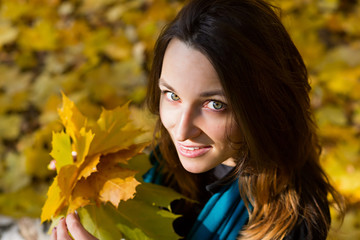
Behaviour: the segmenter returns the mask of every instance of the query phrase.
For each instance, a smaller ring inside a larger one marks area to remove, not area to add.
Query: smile
[[[191,151],[199,149],[199,147],[188,147],[182,146],[183,149],[187,150],[191,150]]]
[[[211,146],[197,147],[199,146],[186,146],[179,144],[177,144],[178,153],[183,156],[185,157],[192,158],[199,157],[207,153],[211,148]]]

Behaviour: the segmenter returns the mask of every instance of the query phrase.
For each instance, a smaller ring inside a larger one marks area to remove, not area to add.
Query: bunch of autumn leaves
[[[72,213],[78,208],[93,204],[97,205],[108,202],[117,207],[120,201],[125,201],[134,197],[136,191],[136,187],[139,183],[135,178],[136,171],[128,169],[120,164],[126,165],[128,160],[141,152],[150,143],[146,142],[135,143],[135,139],[144,133],[129,121],[129,111],[128,104],[113,110],[103,110],[97,122],[90,124],[85,116],[83,116],[72,101],[63,94],[63,105],[59,112],[61,120],[67,132],[53,133],[52,148],[51,156],[55,159],[57,175],[54,180],[48,191],[48,198],[43,208],[41,216],[42,221],[50,220],[57,216]],[[74,150],[77,154],[76,159],[71,155]]]
[[[128,104],[109,110],[104,109],[96,122],[89,122],[87,118],[81,114],[72,101],[63,94],[63,105],[59,112],[60,118],[66,131],[53,133],[52,150],[50,154],[55,160],[57,174],[47,193],[47,199],[43,207],[41,217],[42,222],[49,220],[53,221],[53,225],[62,217],[77,210],[83,226],[96,237],[102,240],[120,239],[125,237],[132,240],[169,239],[178,239],[178,235],[173,230],[172,223],[179,216],[171,212],[170,202],[184,197],[168,187],[149,183],[144,183],[141,176],[151,167],[148,158],[145,154],[141,154],[144,148],[149,144],[148,137],[143,137],[147,133],[140,129],[130,117],[131,113]],[[77,154],[75,160],[72,155],[74,150]]]

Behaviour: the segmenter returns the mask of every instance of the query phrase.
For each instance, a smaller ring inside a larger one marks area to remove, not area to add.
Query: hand
[[[75,213],[71,213],[73,214],[69,214],[66,218],[61,219],[58,224],[53,230],[51,236],[50,240],[73,240],[71,239],[78,240],[98,240],[85,229],[80,222],[78,217]],[[72,236],[71,238],[69,234],[69,232]]]

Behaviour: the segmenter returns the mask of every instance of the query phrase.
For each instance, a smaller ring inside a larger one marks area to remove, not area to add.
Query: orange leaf
[[[125,201],[129,199],[133,198],[136,191],[136,186],[140,183],[136,180],[134,176],[136,171],[126,169],[116,166],[111,167],[107,167],[99,166],[100,170],[89,177],[89,180],[96,190],[98,192],[99,198],[102,202],[111,202],[116,208],[121,200]]]
[[[121,200],[125,201],[134,197],[136,186],[140,184],[134,177],[129,177],[125,179],[120,178],[116,178],[108,179],[104,184],[100,192],[99,193],[100,200],[104,202],[108,201],[112,203],[115,207],[117,207]]]

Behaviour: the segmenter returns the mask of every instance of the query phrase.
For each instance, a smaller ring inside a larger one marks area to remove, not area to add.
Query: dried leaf
[[[120,201],[125,201],[134,197],[136,186],[140,184],[135,178],[134,176],[136,172],[132,170],[125,169],[117,166],[113,166],[111,167],[99,167],[99,171],[91,176],[89,180],[93,186],[99,194],[99,200],[103,202],[110,202],[116,207],[118,206]]]

